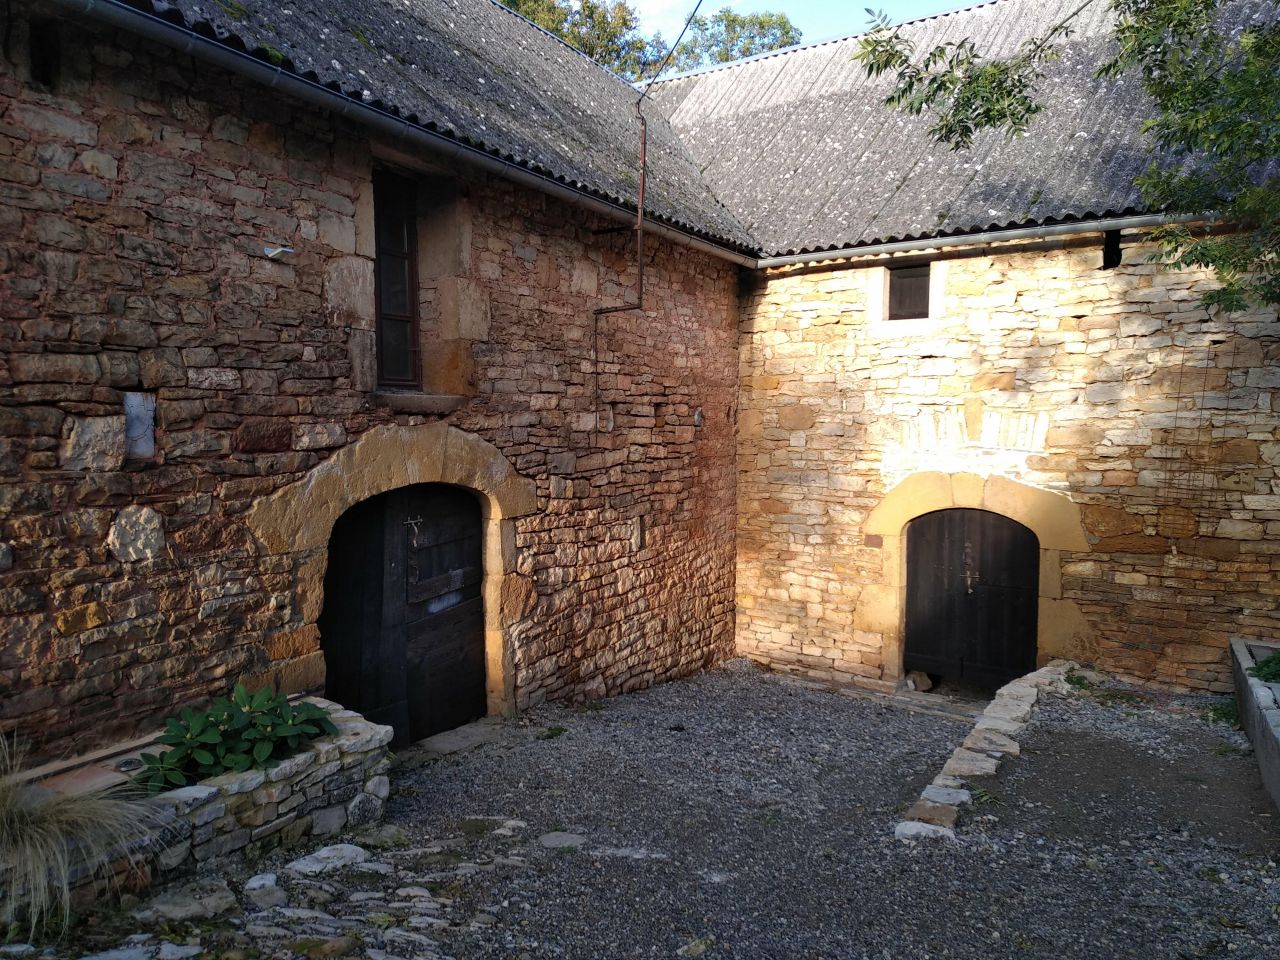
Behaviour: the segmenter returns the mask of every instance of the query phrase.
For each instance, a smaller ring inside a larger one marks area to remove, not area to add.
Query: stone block
[[[489,337],[490,313],[488,297],[478,283],[470,279],[458,277],[446,277],[439,280],[437,291],[439,314],[439,337],[444,340],[486,341]]]
[[[121,469],[125,456],[125,416],[71,417],[69,433],[62,443],[59,453],[59,462],[62,469],[73,471],[112,471]]]
[[[383,808],[383,800],[371,793],[359,792],[346,804],[346,820],[348,825],[353,827],[362,826],[376,822],[381,819]]]
[[[132,562],[156,559],[164,553],[165,543],[163,520],[155,510],[146,506],[129,506],[120,511],[111,525],[107,538],[107,547],[118,561]]]
[[[914,803],[907,811],[905,815],[906,820],[937,825],[942,827],[951,828],[955,827],[958,814],[958,810],[955,805],[937,802],[922,798]]]
[[[936,840],[941,839],[956,840],[954,830],[948,827],[916,821],[907,820],[896,824],[894,834],[896,839],[906,842],[925,840]]]
[[[342,804],[336,804],[314,810],[311,814],[311,833],[317,836],[328,836],[339,832],[347,825],[347,810]]]

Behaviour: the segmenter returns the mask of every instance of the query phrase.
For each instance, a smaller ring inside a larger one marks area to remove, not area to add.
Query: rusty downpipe
[[[644,309],[645,271],[644,239],[645,227],[645,200],[647,165],[647,121],[641,110],[643,96],[634,103],[634,109],[640,124],[638,195],[635,225],[637,264],[637,290],[635,302],[611,307],[596,308],[593,312],[592,373],[596,422],[594,436],[594,445],[599,446],[600,423],[599,356],[599,318],[604,315]]]
[[[595,316],[633,310],[644,310],[644,298],[645,263],[644,254],[645,200],[646,186],[647,162],[646,154],[647,146],[647,121],[641,110],[642,96],[633,106],[640,125],[638,197],[635,226],[638,276],[637,281],[637,297],[635,302],[618,306],[598,308],[594,311]]]

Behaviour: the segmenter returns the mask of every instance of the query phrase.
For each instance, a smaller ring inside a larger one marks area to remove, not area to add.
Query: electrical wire
[[[644,101],[653,83],[659,78],[670,62],[686,32],[697,15],[703,0],[698,0],[694,7],[677,38],[671,46],[666,56],[659,67],[652,75],[646,84],[637,101],[637,106]]]

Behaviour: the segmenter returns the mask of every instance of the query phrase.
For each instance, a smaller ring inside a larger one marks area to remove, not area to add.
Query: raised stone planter
[[[387,747],[393,736],[392,728],[372,723],[337,704],[313,696],[307,700],[325,709],[338,728],[338,734],[315,741],[306,749],[267,768],[227,774],[158,795],[152,800],[166,809],[166,848],[157,856],[156,865],[161,871],[170,871],[219,856],[242,851],[255,855],[279,845],[291,845],[308,836],[328,836],[348,827],[379,821],[389,792]]]
[[[76,902],[90,901],[110,886],[108,874],[127,889],[143,888],[156,876],[190,871],[200,863],[237,852],[255,856],[278,846],[290,846],[310,837],[320,837],[380,820],[389,790],[387,748],[394,734],[391,727],[371,723],[355,712],[314,696],[305,699],[325,709],[338,729],[338,734],[314,741],[306,749],[267,768],[228,774],[160,794],[147,801],[161,808],[156,830],[119,854],[109,866],[92,873],[85,864],[73,869],[71,881]],[[40,781],[50,790],[74,790],[125,779],[104,762]],[[148,745],[138,745],[127,757],[152,748]],[[0,881],[6,869],[0,864]]]
[[[1234,639],[1231,643],[1233,674],[1240,721],[1252,744],[1264,785],[1274,804],[1280,809],[1280,684],[1266,683],[1248,674],[1248,670],[1261,660],[1280,650],[1280,642],[1265,642]]]

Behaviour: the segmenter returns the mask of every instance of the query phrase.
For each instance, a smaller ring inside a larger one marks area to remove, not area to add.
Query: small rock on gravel
[[[225,881],[220,879],[209,879],[196,881],[166,891],[151,899],[144,908],[135,912],[134,916],[141,920],[150,921],[158,920],[179,921],[209,918],[237,909],[238,902]]]
[[[585,844],[586,839],[583,835],[559,831],[554,831],[538,837],[538,841],[541,846],[553,849],[578,848]]]
[[[289,901],[286,892],[278,886],[277,875],[273,873],[265,873],[252,876],[244,885],[245,894],[255,906],[263,910],[284,905]]]
[[[287,864],[286,869],[291,872],[306,875],[318,875],[366,862],[370,857],[369,851],[352,844],[336,844],[324,847],[307,856],[295,860]]]

